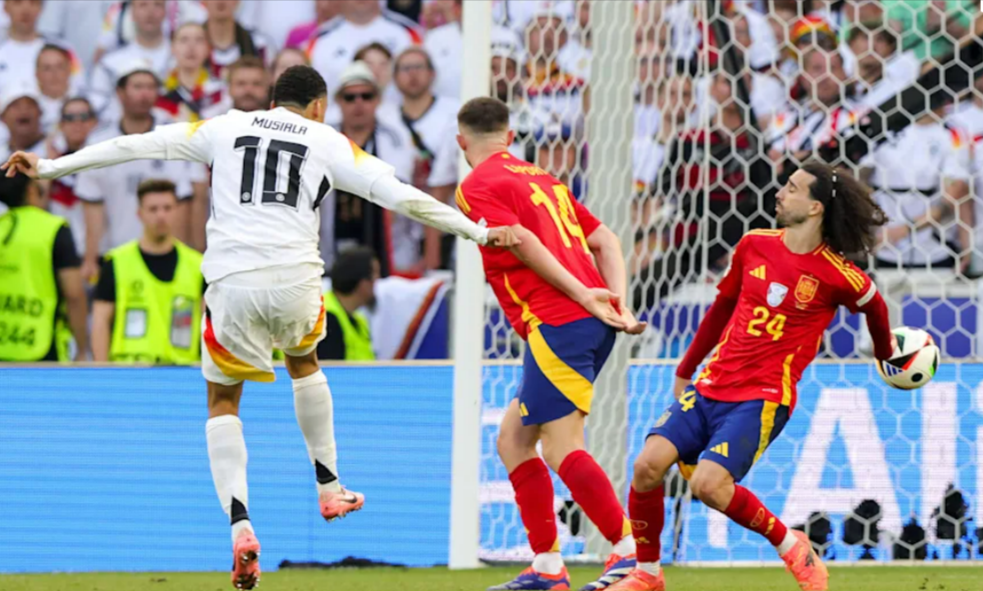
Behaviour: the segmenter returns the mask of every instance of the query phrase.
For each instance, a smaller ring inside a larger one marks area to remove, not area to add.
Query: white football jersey
[[[268,111],[244,112],[238,110],[204,121],[163,126],[147,134],[122,136],[87,148],[55,160],[41,160],[37,166],[41,178],[57,178],[81,170],[103,167],[138,159],[191,160],[212,166],[211,215],[206,227],[208,245],[201,268],[206,281],[212,283],[231,274],[280,266],[311,264],[323,267],[318,248],[320,219],[319,204],[332,188],[352,193],[417,220],[484,244],[489,233],[457,212],[419,191],[393,179],[393,167],[370,155],[333,128],[305,118],[283,107]]]

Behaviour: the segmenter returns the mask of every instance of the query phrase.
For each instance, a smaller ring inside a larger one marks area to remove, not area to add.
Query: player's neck
[[[467,158],[472,168],[476,168],[485,161],[497,154],[507,151],[508,147],[497,143],[493,143],[479,148],[474,148],[467,153],[468,158]]]
[[[790,252],[797,254],[808,254],[816,250],[823,242],[822,233],[820,227],[808,221],[793,227],[786,228],[783,240],[786,247]]]
[[[174,239],[170,234],[162,239],[156,239],[144,233],[140,240],[139,244],[140,250],[148,254],[157,255],[167,254],[174,249]]]
[[[409,119],[414,121],[422,117],[431,107],[435,101],[435,97],[430,92],[426,92],[418,97],[413,98],[404,96],[402,107],[402,113]]]

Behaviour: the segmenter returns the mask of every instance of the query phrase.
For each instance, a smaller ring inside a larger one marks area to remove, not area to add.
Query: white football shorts
[[[281,349],[288,356],[304,356],[314,350],[325,335],[326,326],[321,289],[320,266],[306,265],[265,269],[234,274],[209,285],[205,294],[206,316],[202,326],[202,372],[207,381],[225,385],[234,385],[243,381],[274,382],[273,348]]]

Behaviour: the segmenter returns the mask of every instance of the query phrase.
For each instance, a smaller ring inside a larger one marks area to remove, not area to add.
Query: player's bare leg
[[[584,440],[585,414],[578,409],[565,416],[540,426],[544,459],[555,470],[570,490],[573,498],[613,547],[600,578],[582,588],[586,591],[604,589],[624,578],[636,565],[636,549],[629,522],[607,475],[585,449]]]
[[[512,581],[488,589],[493,590],[523,589],[564,590],[569,589],[569,577],[559,551],[559,543],[553,505],[554,497],[552,480],[547,466],[537,453],[536,448],[540,435],[540,427],[534,425],[526,426],[522,424],[518,400],[513,400],[507,409],[501,425],[497,445],[499,455],[509,474],[522,521],[528,533],[530,545],[535,555],[532,566],[521,573]]]
[[[328,521],[344,517],[349,513],[360,510],[364,504],[363,494],[345,490],[338,479],[337,460],[337,451],[334,432],[332,396],[325,376],[319,365],[314,349],[308,354],[300,356],[285,355],[285,364],[293,385],[296,418],[305,439],[310,460],[314,465],[321,516]]]
[[[664,591],[666,587],[661,564],[661,536],[664,525],[664,479],[672,465],[678,461],[680,455],[674,444],[660,435],[653,435],[647,439],[642,451],[634,462],[634,471],[628,506],[633,535],[637,546],[637,566],[626,578],[611,587],[609,591]]]
[[[828,571],[804,534],[789,529],[765,507],[757,497],[747,489],[736,484],[727,469],[711,460],[703,459],[699,464],[690,482],[693,494],[708,506],[725,514],[738,524],[767,538],[774,546],[803,591],[827,591]]]
[[[223,508],[231,522],[234,559],[231,576],[233,585],[240,589],[252,589],[258,584],[260,577],[259,557],[260,546],[249,520],[248,509],[248,491],[246,478],[247,454],[241,422],[238,416],[243,383],[228,385],[208,382],[208,397],[209,419],[206,424],[206,436],[211,470],[216,491]]]

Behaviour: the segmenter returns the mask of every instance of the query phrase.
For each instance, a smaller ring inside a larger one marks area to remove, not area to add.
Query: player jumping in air
[[[511,227],[519,242],[509,250],[482,249],[485,273],[514,330],[527,341],[521,384],[502,421],[497,450],[507,470],[535,558],[531,567],[514,580],[490,589],[567,590],[570,580],[561,557],[553,505],[554,493],[548,465],[559,475],[585,513],[614,546],[601,578],[584,589],[602,589],[626,576],[635,563],[635,545],[625,513],[605,473],[584,448],[584,417],[590,412],[594,381],[612,348],[618,330],[639,334],[645,327],[622,305],[626,288],[625,266],[619,239],[569,194],[568,188],[545,171],[508,154],[515,133],[509,129],[509,111],[505,104],[494,98],[476,98],[460,109],[458,142],[473,169],[456,194],[457,205],[469,218],[495,226]],[[535,447],[541,441],[544,462]]]
[[[628,508],[638,549],[638,565],[630,575],[612,587],[610,591],[663,591],[667,587],[660,566],[660,539],[664,518],[663,477],[678,460],[696,498],[772,543],[803,591],[826,591],[828,572],[803,532],[792,532],[747,489],[737,485],[784,428],[796,404],[796,383],[818,351],[825,331],[841,304],[853,312],[865,312],[877,359],[890,358],[894,349],[886,305],[871,280],[842,256],[846,253],[866,254],[875,243],[875,232],[887,219],[858,180],[821,163],[810,163],[795,172],[777,195],[777,220],[785,229],[752,231],[737,244],[729,269],[719,285],[719,294],[700,325],[694,340],[676,371],[675,401],[656,423],[635,463]],[[691,382],[695,370],[716,343],[718,347],[703,371]]]
[[[206,424],[207,445],[215,489],[232,525],[234,562],[231,582],[240,589],[252,589],[259,580],[259,546],[249,520],[246,477],[247,453],[238,412],[243,380],[273,382],[272,348],[282,348],[293,387],[296,415],[314,468],[321,515],[329,521],[363,508],[364,496],[344,489],[339,483],[331,391],[316,359],[316,346],[324,336],[325,325],[321,294],[323,264],[318,251],[320,203],[331,188],[350,192],[421,222],[492,247],[513,247],[514,235],[509,228],[483,229],[451,208],[394,178],[392,167],[371,156],[322,121],[328,105],[326,83],[316,71],[303,65],[289,68],[276,82],[271,110],[251,113],[236,111],[199,123],[167,125],[145,134],[119,137],[52,161],[18,151],[2,167],[9,177],[20,171],[34,178],[52,179],[84,170],[140,159],[191,160],[211,165],[212,199],[202,271],[208,284],[202,371],[208,383],[209,418]]]

